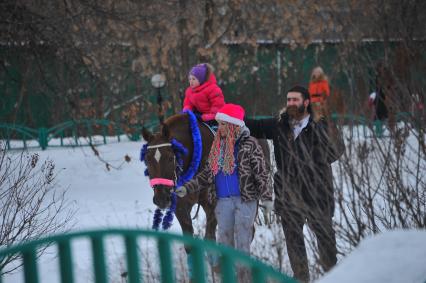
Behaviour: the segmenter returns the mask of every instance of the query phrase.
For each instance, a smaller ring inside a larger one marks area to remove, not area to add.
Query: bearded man
[[[332,219],[334,212],[334,207],[333,185],[331,163],[338,159],[344,150],[343,141],[337,133],[337,127],[332,129],[324,118],[314,119],[308,90],[301,86],[295,86],[288,91],[286,107],[278,117],[258,120],[246,119],[245,123],[254,137],[273,140],[277,171],[274,176],[274,185],[275,199],[274,206],[275,212],[280,218],[286,242],[290,262],[295,278],[302,282],[309,282],[309,272],[307,255],[304,240],[303,227],[306,222],[317,237],[319,261],[325,272],[329,270],[336,264],[337,250],[336,246],[335,231],[332,225]]]

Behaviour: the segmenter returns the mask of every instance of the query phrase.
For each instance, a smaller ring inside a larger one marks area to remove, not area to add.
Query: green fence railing
[[[5,141],[7,149],[18,149],[32,147],[41,147],[44,151],[47,147],[64,146],[77,146],[93,144],[95,136],[102,136],[102,143],[107,144],[107,137],[114,136],[119,143],[122,135],[126,135],[130,140],[135,141],[140,140],[140,136],[142,125],[125,125],[108,120],[96,119],[88,120],[73,120],[62,123],[49,128],[43,128],[33,129],[19,125],[4,123],[0,123],[0,139]],[[143,125],[148,128],[152,128],[158,124],[157,122],[152,122]],[[54,139],[58,139],[60,144],[55,144],[49,143]],[[79,139],[83,137],[87,139],[87,143],[81,143]],[[28,141],[32,141],[33,145],[29,145]],[[65,144],[65,139],[69,140]],[[11,141],[15,141],[13,145]]]
[[[384,137],[384,130],[387,125],[387,121],[377,120],[372,120],[364,116],[360,115],[346,114],[332,113],[330,118],[336,125],[341,126],[347,126],[351,128],[351,131],[354,126],[361,126],[362,130],[363,136],[367,138],[373,135],[378,138]],[[407,122],[415,122],[415,118],[412,113],[408,112],[400,112],[395,115],[395,121],[398,122],[404,121]],[[255,116],[249,118],[258,119],[267,118],[271,118],[274,116]]]
[[[122,135],[127,135],[129,140],[136,141],[140,140],[140,136],[142,125],[127,125],[106,120],[88,120],[68,121],[49,128],[32,129],[24,126],[4,123],[0,123],[0,138],[6,142],[7,149],[17,149],[33,147],[28,145],[29,140],[36,144],[35,147],[41,147],[44,151],[47,147],[62,146],[76,146],[89,145],[94,143],[93,138],[97,135],[102,137],[102,143],[107,144],[107,137],[115,136],[119,143]],[[363,116],[333,113],[330,118],[339,125],[354,126],[361,126],[365,138],[372,134],[376,137],[380,138],[384,136],[384,130],[388,122],[379,120],[373,121]],[[415,121],[412,113],[406,112],[401,112],[396,114],[395,121]],[[155,121],[143,125],[151,130],[159,124]],[[273,116],[254,116],[255,119],[267,118]],[[60,144],[51,144],[52,139],[58,139]],[[87,138],[87,142],[81,143],[79,139],[83,137]],[[16,145],[16,141],[13,146],[11,140],[18,140],[20,145]],[[66,138],[69,139],[67,144],[63,143]]]
[[[206,254],[212,252],[219,256],[220,268],[220,276],[223,283],[237,282],[235,273],[236,263],[243,265],[251,271],[252,282],[260,283],[267,282],[297,283],[294,279],[253,258],[239,251],[212,242],[191,237],[148,230],[115,229],[105,230],[86,231],[56,235],[6,248],[0,249],[0,260],[6,257],[17,255],[22,258],[24,279],[26,283],[39,283],[38,256],[37,251],[48,246],[57,246],[59,264],[58,269],[62,283],[75,283],[75,271],[73,267],[72,245],[75,240],[89,239],[91,244],[93,272],[96,283],[108,283],[108,275],[105,250],[105,242],[108,237],[119,237],[124,240],[125,254],[127,265],[127,282],[138,283],[143,281],[144,270],[140,260],[139,239],[144,238],[150,238],[155,240],[157,244],[158,257],[161,277],[161,282],[169,283],[176,282],[176,265],[173,261],[171,245],[176,243],[184,245],[191,250],[192,260],[192,274],[191,282],[198,283],[205,283],[207,279]],[[150,264],[154,263],[155,259],[150,257]],[[0,283],[3,276],[0,275]]]
[[[372,120],[364,116],[355,115],[351,114],[345,114],[331,113],[331,119],[338,125],[361,126],[363,134],[365,138],[371,137],[371,134],[369,135],[368,131],[374,134],[374,137],[380,138],[384,137],[384,133],[385,129],[388,124],[388,120]],[[399,112],[394,116],[395,122],[415,122],[415,118],[412,113],[408,112]]]

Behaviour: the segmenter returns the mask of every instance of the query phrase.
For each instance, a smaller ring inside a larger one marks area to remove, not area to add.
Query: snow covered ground
[[[111,165],[111,170],[107,170],[106,165],[97,158],[89,147],[67,148],[49,148],[44,151],[32,148],[29,152],[37,152],[42,160],[49,158],[54,161],[58,172],[57,180],[59,185],[58,190],[67,190],[66,198],[70,201],[71,206],[77,209],[73,223],[72,230],[119,227],[151,229],[152,218],[155,207],[152,202],[153,192],[148,183],[148,179],[143,175],[145,167],[139,160],[139,152],[142,142],[136,142],[125,141],[119,143],[115,142],[97,146],[101,157]],[[396,231],[384,233],[378,237],[365,240],[357,249],[339,263],[337,267],[318,281],[322,283],[353,282],[414,282],[422,283],[426,282],[426,231]],[[92,282],[89,250],[88,243],[79,243],[74,250],[78,260],[74,263],[77,269],[76,276],[77,282]],[[257,228],[252,248],[257,256],[266,260],[262,255],[270,255],[275,252],[267,242],[274,240],[283,243],[283,239],[272,239],[278,235],[276,230],[273,234],[265,225]],[[42,260],[40,266],[41,282],[58,282],[57,265],[52,253],[48,253]],[[22,273],[15,273],[4,278],[3,282],[22,282]],[[199,234],[204,221],[203,212],[194,225]],[[181,233],[180,224],[175,220],[170,232]],[[110,261],[119,261],[121,251],[112,244],[112,248],[118,256]],[[112,282],[122,282],[118,273],[110,278]],[[126,154],[131,158],[130,162],[123,161]],[[287,263],[284,271],[289,271],[288,260],[284,258]]]
[[[317,281],[317,283],[332,283],[343,282],[347,283],[356,282],[371,283],[375,282],[398,283],[426,283],[426,231],[415,230],[405,231],[397,230],[399,231],[389,231],[371,238],[366,239],[349,255],[340,262],[334,269]]]

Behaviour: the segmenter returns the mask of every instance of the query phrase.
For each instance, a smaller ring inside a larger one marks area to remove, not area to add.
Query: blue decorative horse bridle
[[[193,143],[193,155],[188,169],[184,172],[182,172],[183,168],[183,156],[188,154],[188,150],[178,141],[174,138],[168,143],[157,145],[148,146],[147,143],[143,145],[140,154],[140,160],[146,164],[145,157],[148,150],[151,149],[171,146],[175,154],[175,163],[177,163],[175,171],[175,180],[157,179],[160,180],[157,184],[167,181],[165,185],[171,186],[175,188],[181,186],[190,180],[191,180],[198,170],[202,156],[202,145],[201,134],[198,125],[196,116],[189,109],[182,112],[185,113],[189,116],[190,127]],[[163,230],[167,230],[172,225],[173,217],[176,209],[177,197],[174,191],[171,194],[171,204],[167,211],[165,216],[163,217],[162,209],[158,208],[155,211],[152,229],[157,230],[159,229],[159,225],[162,224]],[[150,182],[151,186],[157,183],[155,179],[151,179]],[[148,176],[148,168],[145,171],[145,176]]]

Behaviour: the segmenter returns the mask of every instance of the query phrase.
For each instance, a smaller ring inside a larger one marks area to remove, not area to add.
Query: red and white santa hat
[[[245,126],[244,119],[245,110],[240,105],[232,104],[225,104],[216,114],[215,119],[218,121],[222,121],[237,125],[241,127]]]

